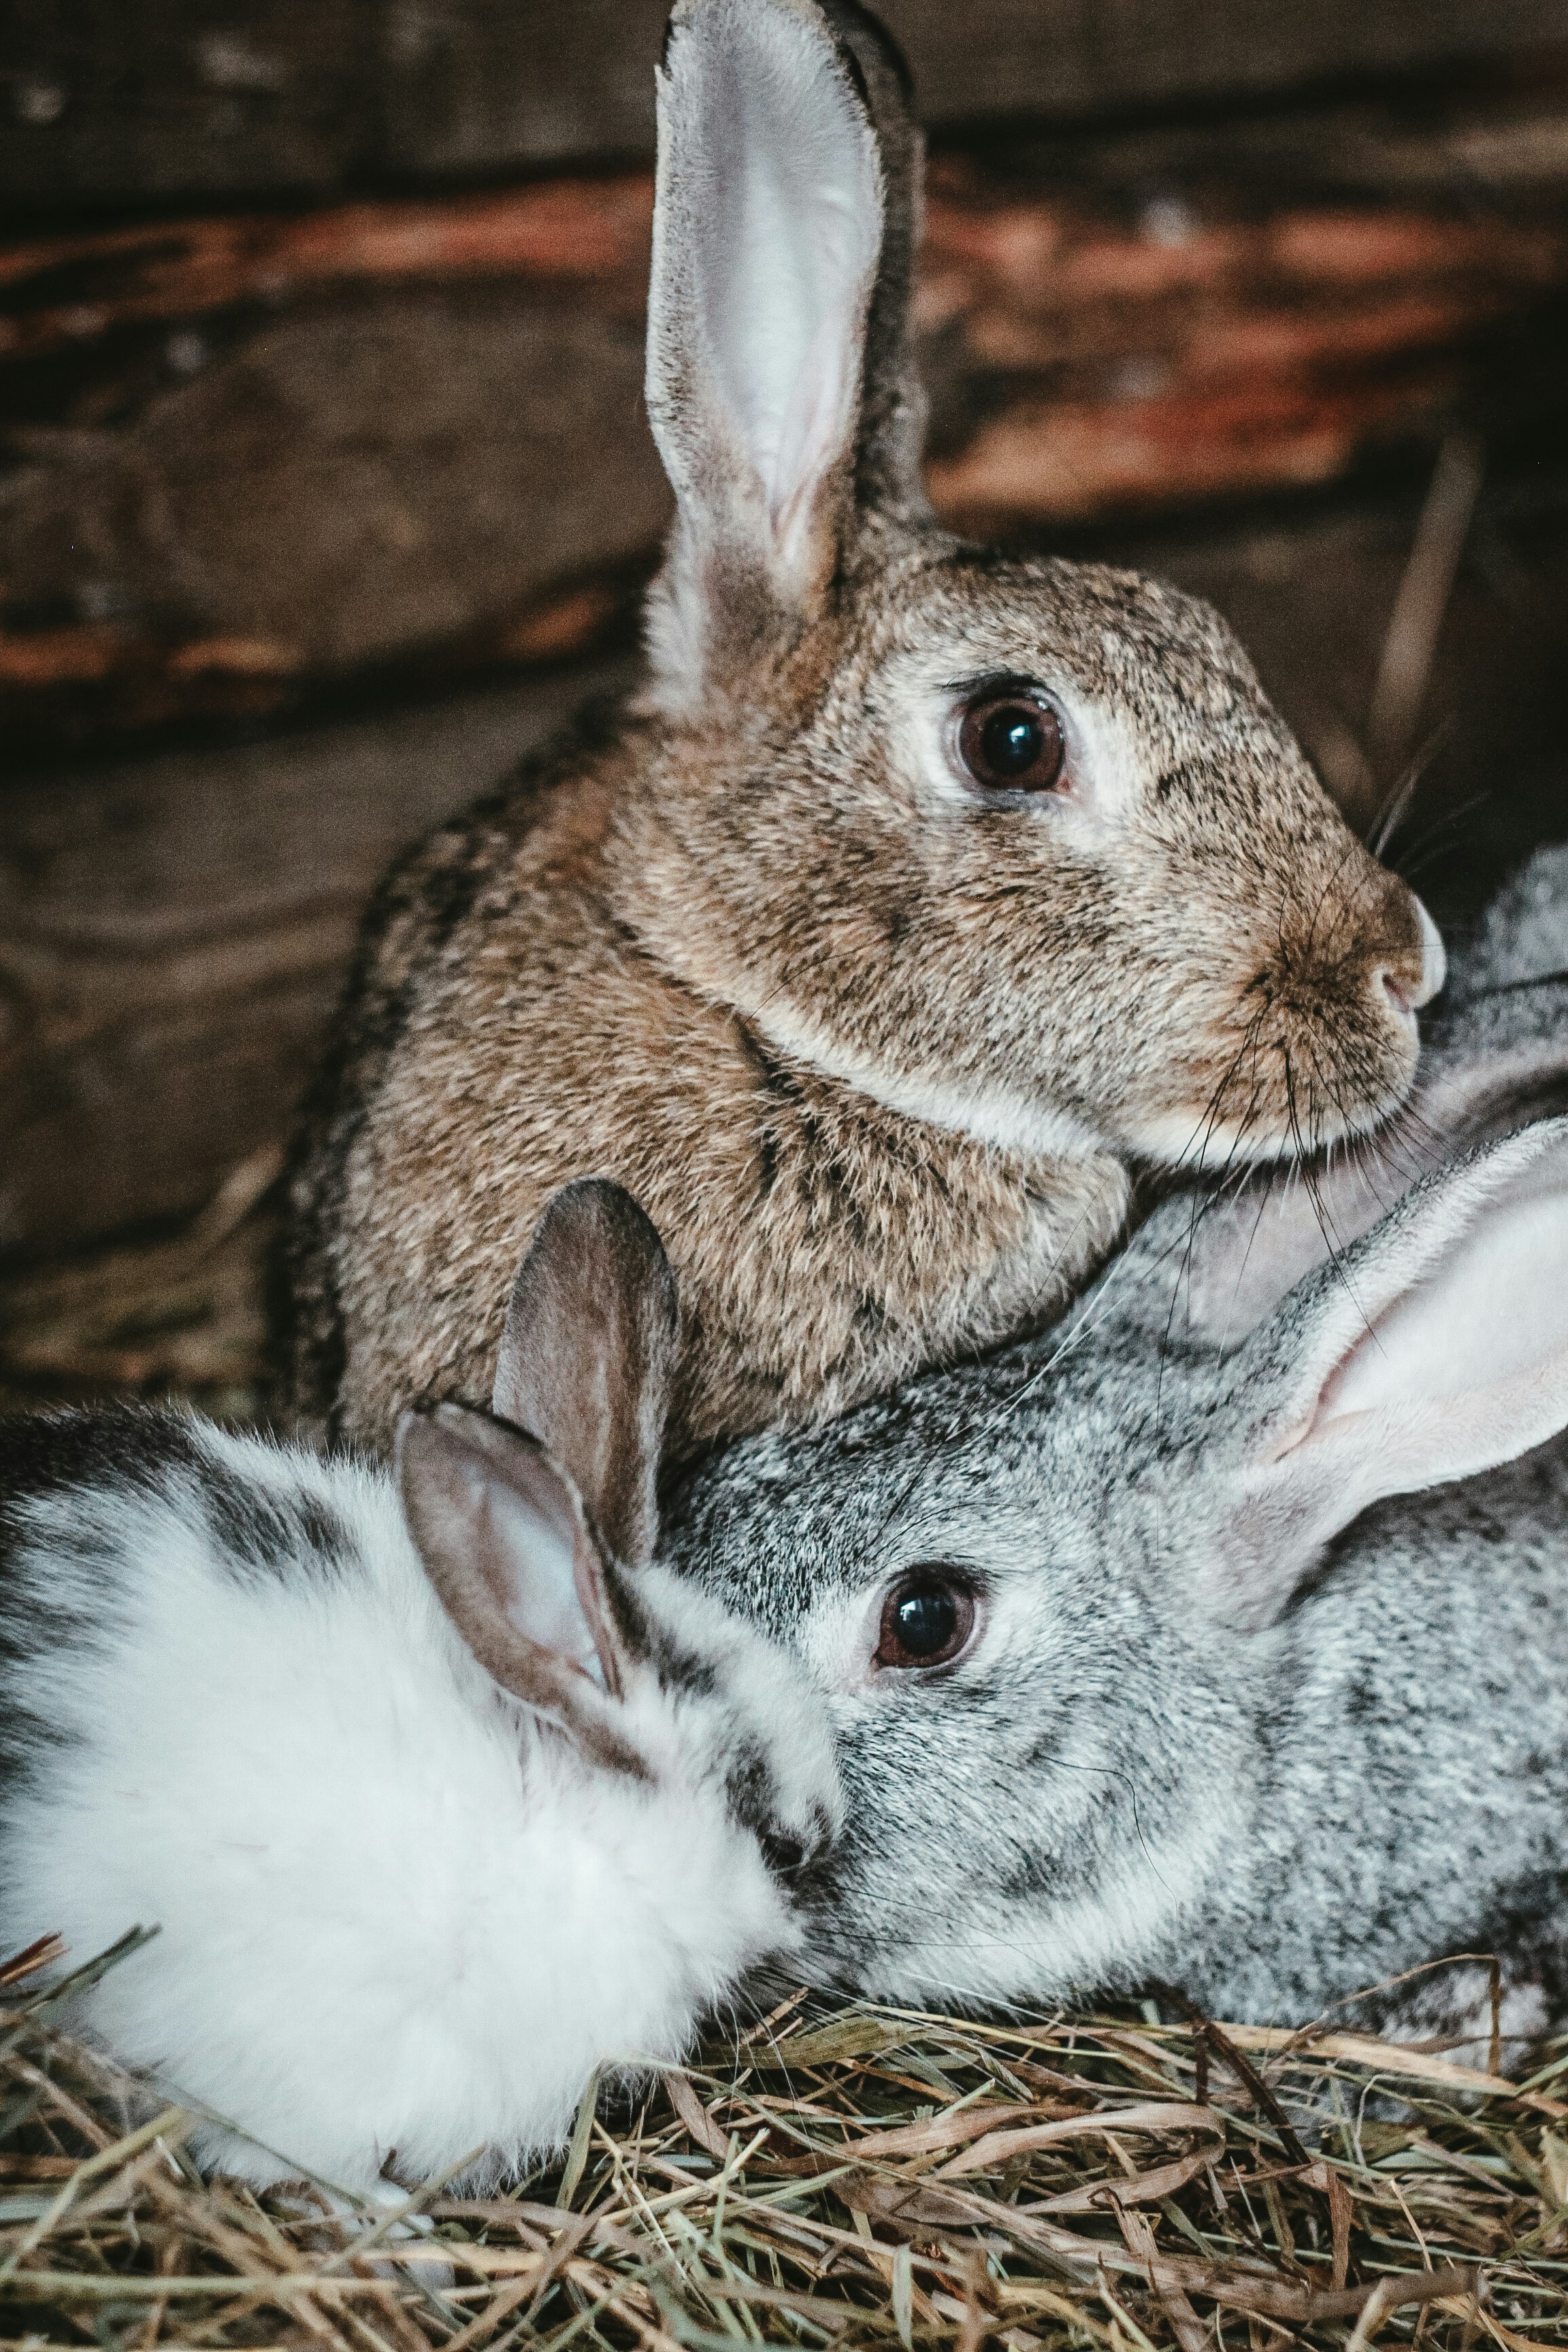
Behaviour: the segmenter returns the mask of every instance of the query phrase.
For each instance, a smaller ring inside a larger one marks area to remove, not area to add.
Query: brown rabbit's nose
[[[1413,950],[1374,966],[1373,985],[1381,985],[1400,1015],[1408,1018],[1435,997],[1443,986],[1447,966],[1446,952],[1440,933],[1420,898],[1409,893],[1418,929]]]

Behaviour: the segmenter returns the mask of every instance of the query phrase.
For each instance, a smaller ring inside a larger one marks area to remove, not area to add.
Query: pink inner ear
[[[670,290],[692,309],[668,322],[704,352],[721,414],[707,421],[708,438],[732,443],[760,480],[777,551],[787,563],[824,472],[848,449],[864,323],[881,236],[880,184],[873,136],[824,28],[784,10],[737,3],[675,43],[663,110],[661,171],[684,199],[701,190],[688,222],[685,278]]]
[[[577,1532],[566,1510],[543,1507],[538,1496],[526,1500],[502,1481],[491,1481],[484,1501],[498,1540],[497,1556],[511,1569],[502,1598],[503,1613],[515,1631],[531,1642],[563,1657],[603,1684],[604,1675],[580,1597],[574,1556]]]
[[[1321,1393],[1311,1434],[1353,1413],[1416,1407],[1422,1400],[1481,1396],[1551,1361],[1568,1349],[1568,1202],[1560,1192],[1520,1190],[1482,1212],[1460,1244],[1431,1275],[1395,1302],[1342,1362]]]
[[[768,484],[770,518],[782,557],[789,563],[798,557],[797,539],[809,521],[816,494],[848,429],[853,385],[838,320],[827,318],[817,328],[784,407],[773,478]]]
[[[510,1476],[487,1481],[484,1507],[497,1540],[492,1553],[505,1587],[500,1596],[504,1614],[513,1629],[530,1641],[570,1661],[614,1697],[621,1696],[621,1676],[594,1540],[566,1481],[545,1454],[517,1446],[510,1460]]]
[[[1282,1349],[1301,1359],[1296,1374],[1271,1368],[1267,1377],[1285,1388],[1277,1416],[1258,1424],[1260,1443],[1235,1479],[1217,1544],[1232,1611],[1267,1623],[1327,1543],[1376,1500],[1424,1491],[1500,1467],[1568,1428],[1568,1120],[1525,1131],[1431,1187],[1392,1228],[1355,1254],[1340,1284],[1321,1283],[1306,1314],[1290,1312],[1264,1337],[1276,1368]],[[1248,1391],[1245,1378],[1236,1394],[1245,1408]]]

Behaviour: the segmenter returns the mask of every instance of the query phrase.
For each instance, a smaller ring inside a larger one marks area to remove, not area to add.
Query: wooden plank
[[[276,309],[324,289],[457,281],[471,276],[504,278],[517,285],[592,285],[600,307],[619,301],[640,312],[647,266],[652,200],[649,175],[639,172],[585,179],[572,177],[440,202],[392,200],[300,214],[237,215],[88,231],[0,247],[0,359],[12,363],[64,348],[85,353],[104,336],[133,325],[192,319],[246,304]]]
[[[416,663],[431,677],[579,651],[625,623],[668,516],[668,497],[641,410],[640,311],[651,201],[646,174],[622,173],[458,197],[84,233],[0,248],[0,403],[20,465],[0,486],[0,718],[18,741],[80,741],[175,718],[305,707],[342,678]],[[935,163],[919,309],[933,397],[931,480],[939,507],[964,528],[1011,532],[1333,478],[1379,449],[1437,436],[1457,409],[1498,435],[1568,407],[1560,367],[1522,368],[1520,342],[1568,289],[1568,101],[1536,94],[1529,194],[1465,204],[1310,196],[1219,179],[1213,146],[1189,152],[1185,175],[1152,201],[1127,151],[1072,189],[1032,154]],[[1467,126],[1461,112],[1432,134],[1439,157]],[[1542,173],[1556,132],[1562,179]]]
[[[930,338],[959,336],[969,379],[952,415],[935,412],[930,484],[939,508],[963,527],[983,532],[1336,478],[1369,447],[1423,428],[1461,402],[1485,402],[1486,366],[1479,348],[1507,317],[1529,313],[1568,284],[1568,236],[1555,221],[1522,222],[1500,211],[1465,218],[1406,205],[1288,205],[1260,216],[1233,197],[1167,194],[1130,226],[1111,205],[1046,194],[1015,177],[1004,183],[955,163],[935,171],[920,308]]]
[[[65,8],[49,0],[10,0],[0,33],[0,100],[7,118],[0,142],[0,201],[17,210],[124,198],[155,201],[266,192],[324,192],[341,184],[362,161],[374,105],[374,69],[367,77],[363,19],[352,0],[247,0],[243,9],[217,10],[200,0],[80,0]]]
[[[1316,81],[1421,69],[1463,58],[1481,58],[1565,39],[1562,13],[1552,0],[1509,0],[1482,13],[1464,0],[1320,0],[1311,7],[1260,6],[1249,0],[982,0],[956,8],[946,0],[887,0],[883,13],[906,47],[927,120],[945,126],[986,117],[1068,116],[1300,88]]]
[[[85,0],[68,11],[44,0],[12,0],[0,37],[0,98],[10,116],[0,146],[0,200],[16,212],[112,199],[151,201],[342,190],[392,175],[429,181],[605,156],[647,156],[652,146],[652,75],[666,0],[584,0],[518,6],[485,0],[253,0],[242,12],[216,13],[207,0]],[[908,51],[923,114],[938,127],[1003,118],[1061,123],[1087,114],[1300,88],[1326,78],[1408,72],[1564,40],[1560,0],[1499,0],[1483,11],[1462,0],[1321,0],[1312,8],[1261,8],[1252,0],[886,0],[885,15]]]
[[[0,803],[0,1249],[46,1252],[83,1237],[187,1213],[205,1202],[237,1162],[284,1138],[343,980],[359,915],[375,881],[397,847],[495,781],[589,690],[621,673],[577,671],[545,681],[242,747],[197,751],[15,782]]]
[[[594,639],[626,605],[628,577],[640,577],[665,526],[668,494],[641,415],[641,330],[610,310],[535,302],[525,286],[468,289],[459,283],[297,310],[203,349],[203,364],[155,379],[150,397],[113,429],[37,430],[26,440],[30,462],[0,489],[0,719],[17,739],[80,740],[102,730],[219,710],[280,710],[312,686],[414,661],[445,675],[502,660],[555,659]]]

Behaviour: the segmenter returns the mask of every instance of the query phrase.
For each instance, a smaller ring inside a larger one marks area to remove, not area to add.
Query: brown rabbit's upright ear
[[[648,320],[647,396],[653,430],[677,499],[677,521],[648,616],[656,692],[668,708],[689,707],[710,679],[714,653],[787,643],[824,610],[861,497],[897,508],[918,500],[919,408],[907,362],[907,312],[919,157],[890,44],[849,0],[676,0],[658,77],[658,159]]]
[[[534,1433],[569,1475],[612,1559],[635,1570],[651,1559],[657,1536],[656,1481],[679,1344],[679,1317],[675,1280],[658,1233],[632,1196],[611,1181],[588,1178],[564,1186],[549,1201],[512,1288],[495,1377],[492,1406],[497,1415]]]
[[[857,450],[857,497],[858,505],[917,524],[931,518],[921,470],[928,408],[912,349],[911,304],[923,223],[924,140],[912,114],[913,89],[906,60],[882,24],[857,0],[820,0],[822,10],[841,47],[854,62],[876,138],[882,173],[882,236],[879,266],[867,324]]]

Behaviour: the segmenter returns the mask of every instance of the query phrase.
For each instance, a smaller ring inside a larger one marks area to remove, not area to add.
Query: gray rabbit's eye
[[[973,1631],[976,1613],[975,1598],[972,1588],[953,1572],[939,1569],[921,1569],[910,1572],[890,1589],[883,1603],[874,1664],[882,1670],[930,1667],[951,1663],[966,1648]]]
[[[988,788],[1036,793],[1056,790],[1062,781],[1067,751],[1061,723],[1056,712],[1026,686],[991,685],[975,693],[964,709],[958,736],[959,754],[972,780]]]

